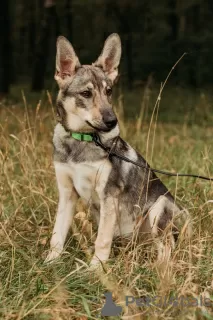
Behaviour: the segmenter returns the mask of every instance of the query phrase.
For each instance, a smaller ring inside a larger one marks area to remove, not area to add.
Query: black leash
[[[191,174],[174,173],[168,172],[161,170],[151,168],[151,167],[140,164],[132,160],[113,151],[112,148],[106,147],[101,141],[99,136],[95,134],[93,136],[93,140],[97,146],[101,147],[102,149],[108,153],[109,157],[114,156],[122,160],[133,164],[141,168],[143,168],[149,171],[155,172],[156,173],[163,174],[168,176],[179,177],[188,177],[197,178],[209,181],[213,181],[213,178],[210,178],[203,176]]]

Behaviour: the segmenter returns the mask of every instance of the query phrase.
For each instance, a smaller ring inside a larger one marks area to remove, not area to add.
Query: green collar
[[[83,141],[92,142],[93,140],[93,135],[91,134],[80,133],[76,133],[72,132],[71,135],[74,139],[81,141]]]

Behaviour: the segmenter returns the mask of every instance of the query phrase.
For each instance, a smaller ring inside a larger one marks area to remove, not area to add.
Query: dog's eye
[[[81,95],[85,98],[91,98],[92,96],[92,92],[88,90],[86,90],[80,93],[80,95]]]
[[[107,96],[111,96],[112,94],[112,88],[111,87],[107,87],[106,90],[106,94]]]

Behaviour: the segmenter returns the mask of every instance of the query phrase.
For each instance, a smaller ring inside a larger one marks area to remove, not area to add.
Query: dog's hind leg
[[[58,257],[62,253],[67,234],[72,222],[78,198],[78,196],[74,188],[71,180],[67,174],[63,170],[60,166],[55,166],[56,171],[56,175],[59,193],[59,201],[56,219],[50,244],[50,251],[45,261],[48,262],[52,261]]]
[[[158,254],[158,260],[161,261],[167,257],[168,259],[171,254],[171,250],[173,250],[175,246],[175,237],[174,239],[175,233],[172,231],[176,231],[172,225],[173,216],[175,215],[178,209],[174,203],[171,203],[169,199],[165,196],[160,196],[148,212],[148,216],[151,230],[151,234],[154,239],[157,246]],[[166,246],[160,238],[160,232],[162,235],[162,232],[167,232],[167,237],[168,235],[169,243],[168,240]]]

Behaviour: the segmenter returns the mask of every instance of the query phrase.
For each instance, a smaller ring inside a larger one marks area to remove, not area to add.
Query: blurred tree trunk
[[[113,11],[112,9],[111,2],[110,0],[106,0],[104,3],[104,17],[103,21],[104,25],[103,32],[103,41],[104,43],[109,34],[109,26],[108,21],[110,16],[111,17],[113,15]]]
[[[29,44],[28,51],[28,67],[30,67],[31,66],[33,62],[33,58],[35,53],[36,30],[35,12],[35,7],[34,3],[30,3],[29,8],[29,24],[28,29],[29,27],[28,40],[28,46]]]
[[[131,8],[131,4],[127,4],[121,12],[119,5],[114,1],[112,0],[110,3],[111,8],[115,15],[118,22],[118,29],[120,33],[124,36],[124,46],[126,53],[127,77],[128,75],[128,87],[131,91],[132,85],[134,80],[133,71],[132,42],[132,38],[131,25],[129,17]]]
[[[48,51],[50,44],[52,28],[56,28],[56,32],[55,37],[59,32],[59,22],[56,10],[55,0],[44,0],[44,11],[43,18],[41,22],[41,26],[39,40],[36,47],[37,48],[34,66],[33,70],[32,85],[32,91],[41,91],[44,87],[44,83],[46,67],[48,62],[49,50]]]
[[[171,64],[175,62],[173,60],[176,55],[177,55],[178,49],[178,32],[179,24],[177,10],[177,0],[169,0],[168,3],[168,24],[170,28],[170,32],[168,38],[167,36],[167,40],[170,44],[171,58]],[[173,71],[173,79],[177,79],[178,77],[178,68],[175,68]]]
[[[133,75],[133,68],[132,51],[132,34],[130,30],[129,31],[126,35],[125,45],[126,49],[127,64],[128,80],[128,86],[130,90],[132,89],[133,85],[134,78]]]
[[[10,80],[10,67],[11,63],[10,32],[10,27],[9,6],[10,1],[2,1],[1,5],[0,18],[0,71],[0,99],[6,94],[9,92]]]
[[[185,2],[184,4],[183,0],[177,0],[177,8],[178,22],[179,20],[178,27],[178,38],[179,40],[183,38],[185,34],[186,28],[186,19],[184,7],[185,7]]]
[[[177,11],[176,4],[177,6],[177,1],[175,0],[169,0],[168,6],[169,10],[168,22],[171,28],[171,33],[169,39],[169,41],[173,42],[177,40],[178,32],[178,22]]]
[[[65,6],[67,27],[67,34],[68,38],[72,43],[73,39],[73,19],[72,4],[72,0],[66,0],[66,4]]]

